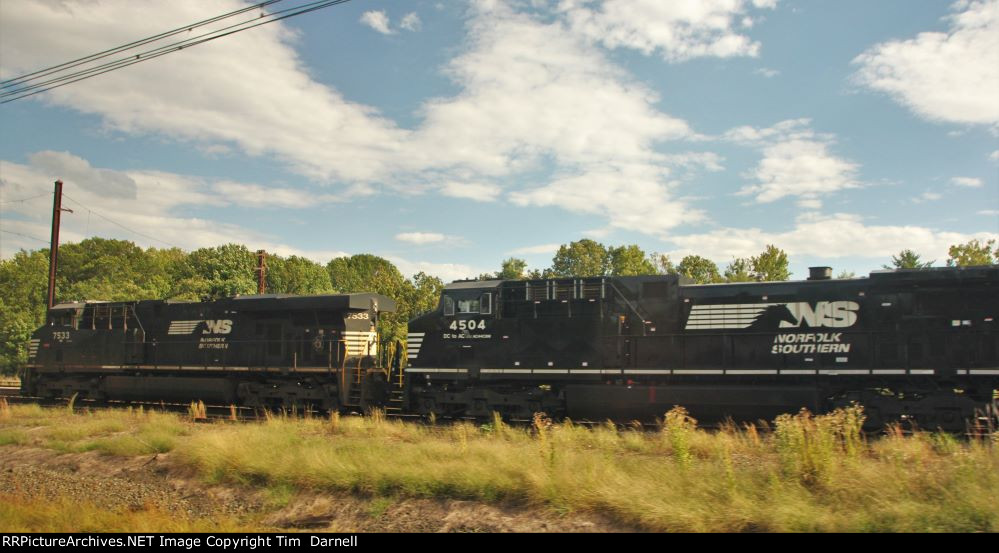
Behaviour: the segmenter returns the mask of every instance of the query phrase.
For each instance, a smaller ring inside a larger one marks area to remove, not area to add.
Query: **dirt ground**
[[[341,493],[290,491],[285,498],[275,499],[274,492],[258,488],[210,485],[167,454],[125,458],[95,452],[62,454],[50,450],[7,445],[0,447],[0,494],[15,493],[34,498],[64,498],[84,500],[108,509],[121,508],[134,509],[152,505],[164,510],[193,517],[210,517],[216,514],[246,515],[258,517],[262,525],[276,529],[300,529],[354,532],[601,532],[634,531],[593,515],[575,514],[563,515],[539,508],[488,504],[470,501],[393,498],[365,498]]]

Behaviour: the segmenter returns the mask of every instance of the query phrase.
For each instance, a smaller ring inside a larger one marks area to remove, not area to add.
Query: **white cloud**
[[[407,30],[412,31],[418,31],[421,29],[422,23],[420,18],[415,12],[411,12],[403,17],[400,23],[400,27]]]
[[[344,197],[323,193],[317,193],[299,189],[266,187],[261,185],[228,181],[220,181],[212,185],[213,190],[228,201],[234,204],[248,207],[271,208],[310,208],[322,203],[344,202]]]
[[[434,146],[425,155],[439,165],[450,164],[451,169],[486,177],[515,174],[553,164],[555,177],[540,186],[529,184],[509,196],[519,206],[550,206],[607,217],[617,227],[650,233],[695,219],[699,215],[671,197],[667,183],[670,165],[692,164],[693,157],[668,158],[654,150],[656,142],[686,138],[692,134],[686,123],[654,109],[658,98],[645,86],[630,79],[597,48],[580,39],[557,21],[546,23],[510,10],[506,5],[481,5],[470,23],[471,49],[450,62],[448,72],[464,90],[454,99],[429,102],[425,108],[425,126],[416,133],[418,142]],[[701,156],[701,164],[717,164],[717,156]]]
[[[949,17],[950,27],[948,32],[924,32],[911,39],[877,44],[853,60],[860,68],[855,76],[859,83],[887,94],[922,117],[937,121],[995,125],[999,124],[999,11],[999,2],[992,0],[970,2],[963,0],[954,4],[953,8],[960,11]]]
[[[554,243],[550,244],[544,244],[532,246],[528,246],[514,249],[507,252],[508,254],[513,255],[547,254],[555,254],[562,244]]]
[[[424,244],[441,242],[447,239],[446,235],[440,233],[422,232],[408,232],[394,235],[396,239],[402,241],[420,245]]]
[[[928,191],[923,193],[918,197],[912,200],[917,203],[921,203],[931,201],[936,201],[942,198],[942,195],[938,193]]]
[[[760,146],[779,141],[785,141],[795,139],[812,139],[815,135],[809,128],[811,121],[808,117],[781,121],[770,127],[758,128],[747,126],[736,127],[725,132],[721,138],[725,140],[748,146]]]
[[[102,117],[106,129],[139,135],[153,133],[190,142],[217,152],[219,145],[234,147],[251,155],[273,155],[299,173],[320,181],[347,181],[370,180],[386,175],[393,165],[385,163],[408,135],[369,107],[347,101],[337,92],[312,80],[292,46],[296,35],[282,23],[274,23],[45,93],[34,100],[63,106]],[[191,0],[162,3],[139,3],[124,1],[89,2],[70,0],[62,2],[0,2],[0,49],[4,52],[3,77],[49,65],[55,60],[72,59],[84,52],[96,51],[245,6],[237,0],[222,0],[210,3]]]
[[[749,7],[744,0],[674,0],[667,2],[656,0],[630,0],[626,2],[614,2],[596,3],[590,0],[563,0],[558,7],[574,32],[613,49],[621,47],[638,50],[647,55],[658,53],[665,59],[671,61],[682,61],[698,57],[757,56],[761,45],[736,31],[736,27],[751,28],[753,20],[744,16]],[[777,2],[752,2],[755,8],[772,8]]]
[[[65,152],[44,151],[28,155],[29,162],[32,166],[43,168],[67,182],[76,182],[85,187],[93,194],[107,198],[136,199],[137,184],[132,178],[125,174],[105,169],[94,168],[85,160]]]
[[[767,78],[772,78],[780,75],[780,71],[772,69],[766,68],[761,68],[754,71],[754,73],[761,75]]]
[[[989,156],[989,159],[995,161],[999,161],[999,150],[995,150],[997,151],[993,151]]]
[[[380,10],[378,11],[368,11],[363,13],[360,19],[361,22],[380,33],[385,34],[394,34],[390,27],[389,19],[384,10]]]
[[[118,171],[93,167],[85,160],[67,153],[42,152],[31,156],[28,166],[0,160],[0,187],[2,230],[0,237],[0,259],[9,258],[21,248],[30,250],[47,247],[50,227],[52,180],[66,167],[86,168],[65,179],[64,205],[75,210],[62,216],[61,236],[63,243],[76,242],[94,236],[130,240],[143,247],[164,247],[177,246],[187,250],[235,243],[285,256],[298,255],[324,264],[332,259],[359,253],[336,250],[310,250],[291,246],[253,228],[186,215],[187,208],[204,206],[223,207],[235,203],[228,192],[249,190],[267,197],[263,187],[230,182],[212,183],[202,178],[155,171]],[[474,277],[487,270],[460,264],[413,261],[386,255],[407,277],[421,271],[449,280]],[[99,187],[108,177],[117,182],[134,182],[134,194],[109,195]],[[143,235],[138,235],[100,217],[98,213]],[[413,233],[433,237],[436,233]],[[95,211],[88,217],[87,207]]]
[[[792,140],[767,147],[764,151],[764,158],[750,174],[759,183],[746,186],[739,191],[743,194],[755,194],[757,201],[762,203],[771,202],[786,196],[802,196],[806,198],[813,198],[818,195],[859,186],[855,178],[857,165],[838,158],[830,154],[826,144],[820,142],[805,140]]]
[[[670,199],[669,187],[663,180],[665,174],[657,174],[658,169],[637,164],[636,166],[593,168],[584,173],[568,175],[556,179],[549,185],[539,188],[511,193],[511,201],[516,205],[555,206],[577,213],[590,214],[607,217],[610,227],[653,234],[659,233],[683,223],[699,221],[704,217],[702,212]]]
[[[370,107],[348,101],[337,91],[313,80],[292,47],[296,35],[279,22],[47,93],[38,99],[101,117],[107,129],[138,135],[154,134],[191,142],[212,156],[234,149],[250,155],[276,157],[294,171],[320,183],[338,184],[337,196],[375,193],[386,188],[402,192],[434,190],[482,201],[502,198],[512,182],[518,183],[514,192],[517,204],[554,206],[613,219],[615,227],[651,233],[697,219],[699,215],[671,195],[671,171],[720,170],[720,157],[710,152],[658,153],[661,142],[696,138],[686,123],[657,109],[658,95],[610,61],[603,50],[572,30],[564,20],[530,16],[501,3],[479,2],[470,11],[465,49],[444,68],[460,91],[455,96],[427,100],[420,112],[424,119],[412,129],[402,129]],[[118,0],[95,3],[67,0],[57,3],[0,4],[0,45],[4,53],[4,75],[33,69],[63,59],[204,18],[246,4],[233,0],[210,4],[191,0],[159,4],[139,4]],[[301,196],[282,193],[283,206],[295,203]],[[243,188],[250,202],[263,202],[252,189]],[[442,183],[476,183],[463,191]],[[574,188],[599,185],[595,191]]]
[[[479,275],[490,271],[489,269],[479,268],[464,264],[448,263],[437,263],[422,261],[414,261],[396,256],[385,256],[385,258],[394,264],[404,276],[411,277],[420,272],[424,272],[430,275],[439,277],[446,283],[456,280],[475,278]]]
[[[814,206],[819,196],[861,186],[856,179],[858,165],[834,155],[829,150],[834,141],[831,135],[814,133],[809,127],[810,119],[784,120],[768,128],[756,128],[745,126],[732,129],[722,135],[722,139],[741,144],[762,149],[763,157],[756,167],[744,175],[757,182],[742,187],[738,193],[746,195],[756,195],[756,202],[767,203],[789,196],[798,196],[806,207]]]
[[[975,188],[983,186],[983,182],[980,178],[968,177],[953,177],[949,180],[951,184],[956,186],[969,187]]]
[[[40,238],[49,237],[52,181],[58,176],[64,180],[64,206],[75,211],[62,217],[62,241],[79,241],[92,235],[126,239],[145,247],[162,247],[177,246],[190,250],[233,242],[283,255],[297,254],[314,259],[329,259],[343,254],[335,251],[308,251],[275,241],[271,236],[243,226],[200,218],[186,213],[190,207],[223,207],[236,204],[258,207],[257,198],[274,198],[273,203],[294,202],[289,199],[298,191],[283,189],[268,189],[259,185],[237,183],[229,181],[214,183],[202,178],[150,170],[120,171],[92,167],[86,160],[66,152],[45,151],[29,156],[28,166],[0,160],[0,192],[4,198],[24,198],[43,195],[30,201],[0,205],[4,230]],[[20,248],[35,249],[44,245],[32,239],[5,234],[0,244],[0,257],[8,258]]]
[[[451,197],[469,199],[482,202],[489,202],[497,200],[502,188],[496,184],[486,183],[462,182],[448,182],[440,187],[441,194]]]
[[[992,209],[994,210],[981,210],[976,213],[980,215],[993,216],[999,216],[999,210]]]
[[[927,258],[945,259],[950,245],[967,242],[972,239],[985,240],[999,238],[999,234],[983,232],[969,234],[945,231],[913,225],[867,225],[859,216],[848,214],[819,215],[814,213],[798,216],[793,229],[782,232],[770,232],[755,228],[724,228],[705,233],[682,236],[671,236],[667,238],[681,249],[671,253],[676,255],[699,254],[719,261],[755,255],[769,244],[776,244],[790,255],[806,255],[824,258],[847,257],[884,257],[895,254],[903,249],[910,249],[924,253]]]

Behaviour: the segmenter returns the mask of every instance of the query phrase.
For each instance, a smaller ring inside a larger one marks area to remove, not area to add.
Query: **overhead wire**
[[[64,86],[172,53],[266,24],[301,15],[350,1],[348,0],[318,0],[290,8],[281,10],[197,36],[123,58],[97,66],[47,80],[42,82],[11,89],[0,94],[0,104],[7,103]]]
[[[140,232],[126,226],[94,210],[77,200],[64,193],[63,196],[88,211],[88,213],[95,215],[131,233],[172,247],[181,248],[180,246]]]
[[[42,239],[32,236],[2,229],[0,229],[0,232],[19,236],[31,239],[48,244],[51,241]]]
[[[22,82],[27,82],[57,71],[74,67],[124,51],[178,34],[191,31],[196,28],[229,18],[249,11],[253,11],[283,0],[267,0],[260,3],[181,27],[116,47],[105,50],[53,66],[38,70],[5,80],[0,81],[0,89],[8,88]]]
[[[44,196],[51,194],[48,192],[46,192],[41,194],[21,199],[16,200],[0,201],[0,204],[4,204],[19,203],[28,201]]]

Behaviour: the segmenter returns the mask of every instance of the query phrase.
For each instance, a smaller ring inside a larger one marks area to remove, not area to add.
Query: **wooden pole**
[[[61,180],[55,181],[51,236],[49,270],[48,293],[48,308],[52,308],[55,300],[55,277],[57,268],[60,224],[62,188],[63,184]]]

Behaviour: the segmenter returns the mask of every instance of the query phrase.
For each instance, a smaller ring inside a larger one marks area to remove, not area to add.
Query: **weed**
[[[191,419],[195,421],[202,421],[207,420],[207,411],[204,402],[199,400],[200,401],[194,402],[192,401],[188,409],[188,412]]]
[[[676,460],[678,465],[683,468],[688,468],[692,462],[691,445],[691,438],[696,430],[697,421],[690,416],[685,408],[676,406],[665,414],[662,429],[672,449],[673,456]]]

